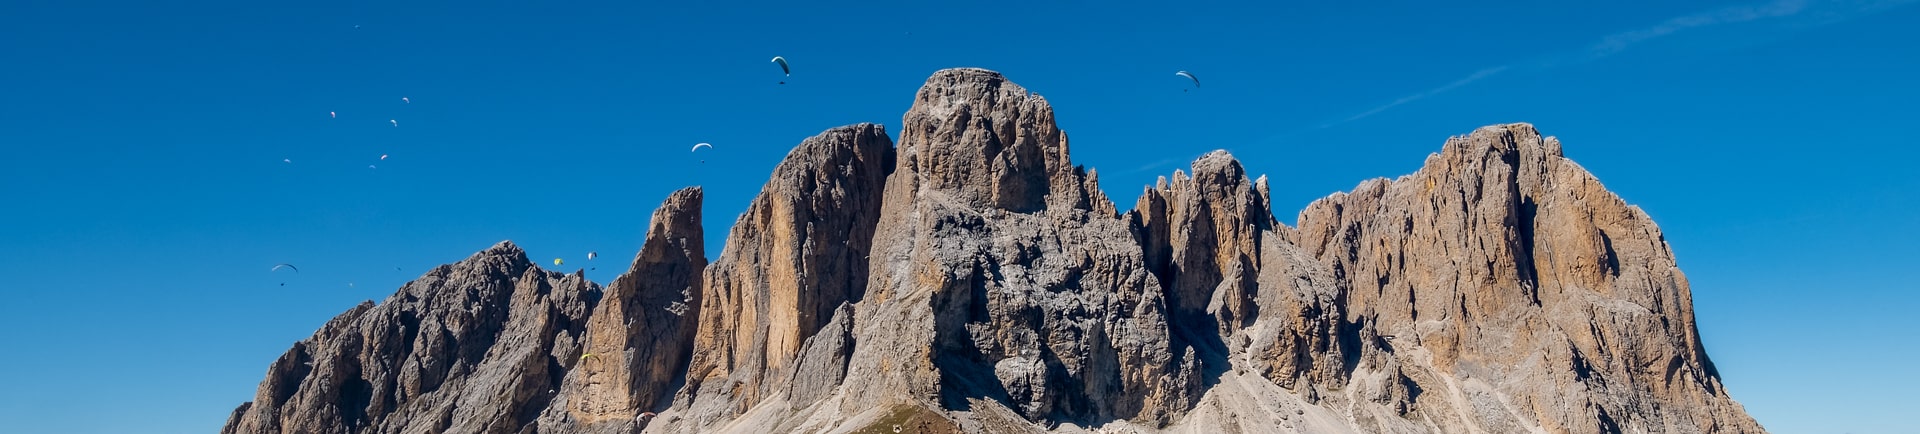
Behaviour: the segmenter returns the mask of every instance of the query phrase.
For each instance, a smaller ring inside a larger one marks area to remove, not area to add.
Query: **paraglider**
[[[390,120],[390,123],[395,127],[397,127],[397,120]]]
[[[597,252],[589,252],[587,256],[587,260],[592,260],[596,258],[597,256]]]
[[[287,163],[291,163],[290,159],[283,159],[283,162]]]
[[[1192,74],[1184,70],[1176,72],[1176,75],[1188,78],[1195,84],[1195,88],[1201,87],[1200,86],[1199,80]]]
[[[369,169],[376,169],[378,168],[374,165],[368,165]]]
[[[791,75],[790,68],[785,58],[777,55],[776,57],[772,58],[771,62],[778,64],[781,68],[784,75],[789,76]],[[784,80],[779,83],[784,85]]]
[[[288,269],[293,271],[297,273],[298,269],[291,264],[281,263],[273,266],[270,270],[270,272],[276,272],[283,269]],[[278,285],[283,287],[286,285],[283,281]]]
[[[708,143],[699,143],[694,146],[690,152],[697,151],[703,147],[711,149],[713,147]],[[704,158],[699,162],[704,164]]]
[[[402,99],[404,104],[405,103],[410,104],[410,99],[406,97],[403,97]]]
[[[585,353],[580,357],[580,361],[584,362],[587,358],[592,357],[597,357],[597,356],[591,353]]]
[[[330,114],[330,118],[337,118],[337,112],[331,111],[328,113]]]
[[[386,154],[382,154],[379,158],[380,160],[384,160],[388,158],[388,155]]]
[[[559,258],[555,258],[554,260],[553,258],[553,264],[557,266],[562,265],[563,263],[563,259]]]

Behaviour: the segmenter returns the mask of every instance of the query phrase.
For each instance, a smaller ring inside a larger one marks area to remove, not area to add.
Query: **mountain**
[[[707,263],[698,187],[674,192],[656,212],[631,270],[603,288],[576,275],[542,270],[507,241],[428,273],[379,304],[366,303],[341,314],[272,364],[254,399],[234,410],[222,433],[747,433],[990,432],[1619,433],[1764,433],[1728,394],[1696,333],[1687,282],[1656,224],[1561,154],[1561,143],[1524,124],[1489,126],[1450,140],[1413,175],[1369,181],[1310,204],[1291,228],[1274,218],[1266,178],[1252,179],[1230,154],[1216,150],[1142,191],[1132,210],[1121,214],[1098,187],[1097,173],[1074,164],[1047,100],[981,68],[937,71],[920,89],[894,143],[882,125],[862,124],[828,130],[796,146],[733,226],[719,257]]]

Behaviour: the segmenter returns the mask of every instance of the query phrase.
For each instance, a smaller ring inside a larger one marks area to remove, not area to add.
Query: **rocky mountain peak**
[[[253,401],[236,408],[223,433],[757,433],[1118,431],[1123,432],[1391,432],[1764,433],[1727,394],[1695,331],[1688,286],[1656,224],[1562,154],[1560,142],[1525,124],[1495,125],[1451,138],[1412,175],[1368,180],[1308,205],[1292,229],[1274,219],[1267,177],[1254,177],[1227,151],[1209,152],[1143,190],[1133,210],[1117,215],[1092,172],[1073,165],[1049,104],[992,70],[941,70],[928,79],[904,117],[897,148],[879,124],[839,126],[799,142],[730,229],[724,250],[709,264],[704,247],[699,187],[673,192],[656,210],[630,270],[602,289],[580,275],[544,271],[506,241],[456,263],[435,268],[380,303],[351,308],[273,362]]]
[[[697,316],[705,297],[702,276],[707,264],[701,226],[702,188],[690,187],[672,193],[653,214],[646,238],[628,273],[622,275],[606,288],[603,299],[587,318],[581,347],[558,399],[567,402],[566,413],[549,412],[548,424],[623,429],[641,423],[632,416],[662,408],[671,397],[670,386],[683,377],[692,348]]]
[[[774,395],[809,404],[823,394],[822,385],[837,384],[846,368],[844,360],[850,347],[843,337],[850,318],[845,306],[865,296],[874,229],[879,217],[883,187],[896,162],[893,145],[884,128],[872,123],[834,128],[802,141],[774,170],[766,185],[736,222],[721,255],[705,276],[711,297],[702,310],[685,393],[699,398],[687,417],[705,422],[726,420]],[[824,329],[838,332],[834,340],[812,339]]]
[[[1045,208],[1052,199],[1068,207],[1089,207],[1084,176],[1068,159],[1066,135],[1057,128],[1051,106],[1042,98],[1009,81],[999,73],[976,68],[942,69],[927,80],[903,119],[898,172],[911,175],[920,191],[946,196],[965,205],[1027,213]]]

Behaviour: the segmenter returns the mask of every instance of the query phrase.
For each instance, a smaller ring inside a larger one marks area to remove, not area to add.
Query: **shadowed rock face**
[[[1149,187],[1124,216],[1101,192],[1095,174],[1073,164],[1048,102],[989,70],[952,68],[931,76],[904,117],[897,147],[878,124],[831,129],[796,146],[733,227],[725,249],[709,267],[702,249],[699,189],[676,191],[656,213],[632,269],[603,290],[579,277],[542,271],[508,242],[434,270],[384,302],[351,308],[274,362],[253,401],[234,410],[224,433],[363,433],[892,432],[892,426],[942,432],[1023,432],[1091,426],[1150,432],[1611,432],[1742,433],[1764,431],[1728,396],[1698,340],[1686,283],[1656,225],[1560,153],[1560,143],[1523,124],[1490,126],[1450,140],[1414,175],[1372,180],[1309,205],[1292,229],[1275,221],[1265,177],[1251,180],[1233,156],[1219,150]]]
[[[844,305],[859,300],[867,290],[868,262],[885,179],[893,169],[895,149],[882,126],[863,124],[833,129],[801,142],[775,170],[774,174],[736,224],[717,263],[706,276],[714,293],[709,306],[703,310],[689,384],[697,386],[703,409],[712,409],[701,420],[722,420],[786,389],[795,377],[809,385],[837,384],[845,368],[844,357],[851,344],[842,337],[832,341],[808,342],[824,328],[844,329],[851,324]],[[796,392],[801,399],[818,397],[823,389],[809,386]]]
[[[701,222],[702,189],[690,188],[673,193],[653,216],[647,239],[628,272],[617,278],[606,290],[603,299],[586,322],[586,338],[574,372],[566,378],[567,417],[559,420],[582,425],[631,425],[639,412],[655,410],[671,398],[669,387],[680,381],[692,351],[697,315],[703,305],[702,271],[706,268]]]
[[[1193,355],[1171,353],[1163,298],[1126,223],[1118,218],[1090,174],[1068,161],[1066,137],[1053,125],[1050,105],[990,70],[962,69],[937,72],[922,90],[903,121],[900,162],[887,185],[871,266],[870,295],[860,307],[848,392],[855,409],[905,400],[954,407],[982,401],[1006,405],[1028,420],[1115,418],[1165,422],[1192,400],[1198,386]]]

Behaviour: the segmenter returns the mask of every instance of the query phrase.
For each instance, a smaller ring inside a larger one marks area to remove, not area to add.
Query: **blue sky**
[[[961,2],[504,2],[500,1],[132,2],[13,0],[0,6],[0,276],[1,419],[22,432],[213,432],[252,393],[270,361],[332,316],[364,299],[380,299],[425,269],[511,238],[539,261],[562,256],[604,283],[636,252],[651,211],[672,189],[705,185],[709,254],[788,148],[823,129],[862,121],[896,126],[919,84],[936,69],[966,65],[995,69],[1053,101],[1078,163],[1100,170],[1102,187],[1127,208],[1142,186],[1212,149],[1230,149],[1253,173],[1269,175],[1282,222],[1312,200],[1370,178],[1410,173],[1447,138],[1489,124],[1526,121],[1563,140],[1566,153],[1659,222],[1689,277],[1703,340],[1735,398],[1775,433],[1908,431],[1916,387],[1915,248],[1920,242],[1920,181],[1912,167],[1920,150],[1920,25],[1915,0],[1814,0],[1758,2],[1314,2],[1257,6],[1124,1]],[[790,58],[795,75],[783,79],[769,57]],[[1205,85],[1191,91],[1176,70],[1193,71]],[[281,261],[302,266],[297,276],[267,271]],[[687,153],[698,141],[714,143],[713,152]]]

